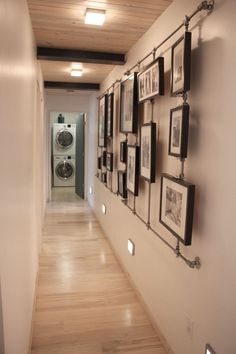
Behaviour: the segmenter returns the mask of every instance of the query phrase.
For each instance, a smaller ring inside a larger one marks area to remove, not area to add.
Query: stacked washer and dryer
[[[76,124],[53,123],[53,175],[54,187],[75,186],[76,157]]]

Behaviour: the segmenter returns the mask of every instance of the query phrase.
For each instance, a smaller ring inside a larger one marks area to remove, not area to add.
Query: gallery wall
[[[0,135],[1,159],[0,192],[1,197],[0,216],[1,231],[0,236],[0,258],[1,298],[2,315],[0,315],[0,320],[3,324],[4,341],[6,354],[25,354],[29,351],[32,318],[38,262],[39,245],[40,245],[39,235],[42,226],[40,222],[43,212],[43,203],[42,196],[43,185],[41,175],[43,169],[42,159],[43,122],[42,117],[43,105],[42,82],[40,70],[37,64],[35,43],[28,11],[27,2],[23,0],[2,0],[0,14],[0,76],[1,128]],[[0,347],[0,353],[5,352]]]
[[[236,309],[234,304],[236,295],[235,271],[236,273],[234,217],[236,190],[235,184],[236,172],[234,161],[235,141],[234,134],[236,126],[234,96],[234,81],[236,45],[231,36],[236,29],[234,16],[236,5],[233,0],[224,1],[216,0],[214,12],[208,16],[203,12],[199,14],[191,21],[190,28],[192,32],[192,55],[191,88],[188,101],[190,105],[190,123],[188,157],[184,167],[186,180],[196,185],[196,189],[192,246],[181,246],[181,252],[189,259],[199,256],[201,260],[200,270],[190,268],[168,248],[132,214],[119,198],[113,194],[95,177],[89,181],[95,192],[89,196],[89,201],[114,249],[145,302],[157,326],[165,337],[175,354],[189,354],[204,353],[206,343],[210,342],[217,353],[235,354],[234,329],[236,325]],[[156,55],[163,55],[165,60],[165,95],[156,99],[154,107],[154,119],[158,125],[156,183],[152,185],[151,214],[151,222],[154,228],[175,248],[176,240],[159,222],[160,184],[160,173],[166,172],[176,176],[180,171],[180,162],[168,154],[169,116],[170,110],[182,102],[181,98],[170,97],[170,48],[183,32],[180,31],[158,51]],[[101,93],[117,79],[121,78],[124,72],[149,52],[177,27],[183,21],[186,14],[190,14],[199,6],[199,1],[191,0],[175,0],[166,11],[128,53],[126,66],[116,67],[103,83]],[[147,218],[147,183],[141,180],[140,194],[136,201],[136,209],[143,218]],[[119,143],[125,136],[118,133],[118,124],[116,121],[116,136],[109,148],[116,154],[115,169],[126,168],[119,161]],[[150,104],[146,103],[141,109],[140,120],[145,123],[150,120]],[[135,257],[130,256],[127,250],[127,241],[130,237],[135,243]],[[119,88],[115,92],[115,113],[117,122],[119,118]],[[96,137],[97,127],[97,119],[91,125],[91,136]],[[112,188],[115,192],[117,188],[115,171],[113,174]],[[96,172],[97,147],[93,150],[94,168]],[[104,216],[101,211],[102,202],[106,204],[108,212]],[[129,137],[129,142],[134,142],[134,137]]]

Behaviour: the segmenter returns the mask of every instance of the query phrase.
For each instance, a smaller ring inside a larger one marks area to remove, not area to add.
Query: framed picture
[[[185,32],[185,35],[181,38],[173,45],[171,55],[171,96],[175,96],[181,94],[190,90],[190,80],[191,58],[191,32]]]
[[[139,183],[139,146],[131,145],[127,145],[127,188],[130,192],[136,196],[138,195]]]
[[[127,198],[126,180],[126,176],[127,176],[125,171],[118,171],[118,191],[119,195],[125,199]]]
[[[175,236],[185,245],[191,245],[192,234],[193,214],[194,202],[195,186],[185,181],[176,178],[167,174],[162,174],[161,179],[161,186],[160,209],[160,214],[159,219],[162,224]]]
[[[113,153],[108,153],[107,151],[106,158],[106,169],[111,172],[113,171]]]
[[[124,163],[126,163],[127,155],[127,141],[123,141],[121,142],[120,143],[120,161]]]
[[[188,141],[189,119],[189,104],[184,104],[182,105],[170,110],[170,118],[169,137],[169,141],[168,154],[176,157],[183,158],[187,158]]]
[[[155,177],[156,149],[156,123],[152,122],[151,123],[145,124],[141,127],[140,146],[141,149],[140,154],[140,175],[148,181],[152,183],[156,182],[155,181]]]
[[[151,99],[158,95],[164,95],[164,57],[160,57],[155,60],[143,70],[139,73],[138,78],[138,82],[139,102],[142,102],[148,99]]]
[[[125,133],[137,133],[138,123],[138,92],[137,77],[137,73],[134,73],[128,77],[125,81],[121,82],[120,103],[120,132]]]
[[[106,159],[107,159],[106,155],[107,157],[107,152],[104,150],[102,153],[102,166],[106,167],[107,163]]]
[[[110,93],[108,96],[108,100],[107,107],[108,105],[107,112],[107,137],[110,138],[113,136],[113,107],[114,97],[114,93]]]
[[[98,146],[101,147],[106,147],[107,128],[107,109],[108,95],[106,94],[100,98],[99,101],[99,110],[98,129]]]
[[[107,175],[104,171],[101,175],[101,179],[102,183],[106,184],[107,182]]]
[[[102,167],[101,161],[101,157],[98,157],[97,166],[98,169],[101,170],[101,165]]]

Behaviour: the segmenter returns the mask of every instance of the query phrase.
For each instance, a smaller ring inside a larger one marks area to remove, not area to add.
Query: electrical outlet
[[[194,322],[188,317],[186,317],[186,331],[190,339],[193,339],[194,331]]]

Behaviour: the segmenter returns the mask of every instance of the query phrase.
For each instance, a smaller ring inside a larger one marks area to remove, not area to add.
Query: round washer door
[[[74,172],[74,168],[72,164],[71,163],[64,160],[59,163],[58,164],[56,167],[56,174],[59,179],[66,181],[73,177]]]
[[[63,129],[61,129],[61,130],[57,132],[56,137],[56,142],[59,147],[63,149],[66,149],[72,146],[74,138],[73,139],[73,135],[69,130]]]

